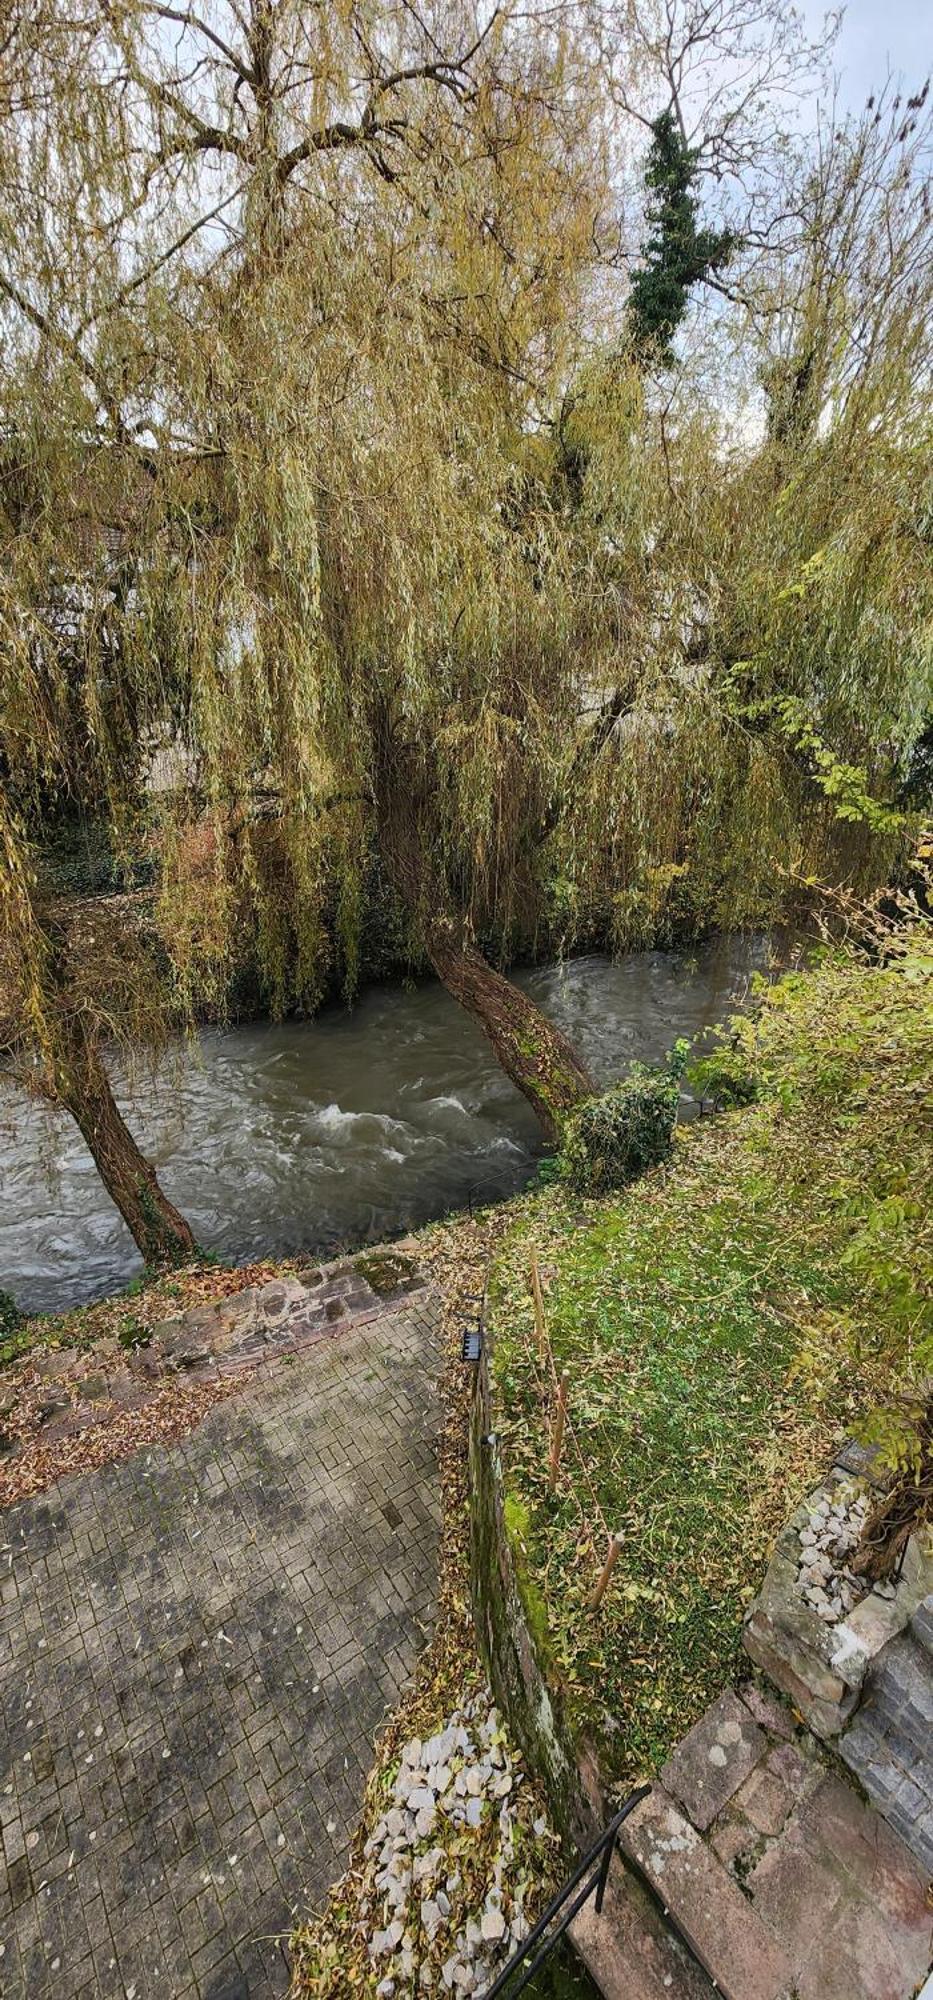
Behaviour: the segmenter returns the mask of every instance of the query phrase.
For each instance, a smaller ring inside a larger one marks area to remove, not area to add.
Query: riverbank
[[[147,1353],[156,1328],[170,1318],[222,1299],[234,1299],[256,1286],[293,1274],[294,1265],[265,1262],[241,1268],[202,1261],[166,1273],[145,1275],[118,1295],[55,1315],[16,1315],[8,1310],[0,1321],[0,1508],[42,1491],[64,1476],[96,1470],[150,1444],[171,1444],[190,1433],[213,1406],[242,1385],[233,1374],[220,1382],[199,1382],[182,1370],[153,1383],[147,1371]]]
[[[909,1449],[911,1404],[918,1409],[933,1359],[933,1236],[927,1198],[933,1172],[931,964],[921,940],[883,967],[840,956],[773,986],[723,1051],[716,1088],[755,1101],[677,1135],[672,1163],[605,1202],[583,1203],[558,1184],[523,1200],[490,1268],[488,1330],[494,1377],[494,1421],[504,1468],[508,1518],[529,1614],[573,1730],[598,1737],[603,1768],[621,1781],[655,1770],[713,1697],[737,1675],[742,1612],[757,1589],[774,1536],[848,1435],[866,1425],[891,1448]],[[550,1491],[548,1444],[559,1376],[566,1375],[568,1419],[556,1488]],[[623,1542],[604,1602],[594,1611],[591,1600],[610,1541],[618,1533]],[[529,1282],[531,1258],[539,1261],[547,1344],[540,1349]]]
[[[929,1086],[933,1039],[929,964],[916,949],[884,969],[836,958],[771,990],[726,1047],[715,1088],[755,1101],[680,1131],[671,1163],[605,1202],[585,1202],[555,1182],[493,1209],[430,1227],[409,1245],[444,1301],[446,1426],[441,1451],[444,1515],[439,1616],[433,1640],[378,1749],[349,1873],[321,1917],[297,1935],[296,1993],[342,1996],[349,1966],[361,1993],[371,1988],[367,1920],[358,1903],[367,1843],[384,1812],[406,1743],[437,1733],[483,1686],[471,1620],[466,1528],[465,1439],[469,1377],[460,1357],[461,1326],[484,1290],[511,1535],[531,1621],[571,1729],[597,1735],[606,1769],[620,1779],[654,1769],[712,1696],[736,1677],[742,1609],[759,1583],[772,1536],[840,1440],[916,1373],[931,1329],[930,1232],[923,1201],[933,1168]],[[132,1368],[165,1323],[219,1299],[221,1319],[246,1292],[286,1284],[300,1267],[291,1259],[240,1269],[190,1266],[105,1302],[29,1323],[8,1341],[0,1399],[26,1398],[31,1423],[40,1399],[86,1398],[88,1377]],[[197,1427],[209,1397],[229,1395],[241,1386],[235,1373],[209,1389],[182,1368],[165,1387],[165,1406],[125,1410],[114,1424],[67,1428],[45,1460],[34,1440],[0,1468],[3,1496],[15,1499],[25,1471],[41,1483]],[[519,1839],[521,1882],[531,1859],[540,1901],[561,1865],[531,1772],[520,1779],[539,1802]],[[549,1493],[545,1456],[555,1374],[569,1374],[569,1421],[555,1494]],[[625,1544],[598,1615],[588,1606],[609,1533],[621,1530]],[[540,1361],[529,1280],[532,1252],[539,1261],[549,1353]]]
[[[447,1302],[449,1338],[487,1291],[486,1335],[494,1366],[494,1421],[507,1492],[506,1518],[530,1627],[571,1738],[597,1740],[602,1773],[620,1784],[653,1773],[714,1696],[749,1674],[739,1650],[742,1613],[760,1582],[774,1536],[840,1442],[917,1378],[931,1322],[929,1231],[922,1202],[933,1164],[928,1095],[933,1033],[928,962],[910,954],[884,970],[837,958],[767,994],[761,1012],[724,1048],[718,1087],[756,1101],[679,1134],[671,1164],[605,1202],[582,1202],[554,1183],[484,1217],[432,1233],[434,1276]],[[336,2000],[348,1969],[353,1989],[369,1995],[378,1983],[366,1950],[365,1850],[395,1781],[406,1736],[436,1730],[477,1667],[465,1542],[465,1370],[449,1368],[443,1555],[447,1589],[438,1635],[419,1682],[381,1743],[350,1871],[324,1913],[299,1933],[295,1995]],[[547,1449],[556,1375],[568,1372],[570,1417],[554,1494],[549,1491]],[[590,1603],[611,1532],[622,1530],[626,1540],[600,1608]],[[539,1261],[548,1352],[540,1358],[530,1278],[531,1255]]]
[[[542,1134],[531,1108],[506,1077],[482,1033],[438,982],[369,988],[352,1010],[325,1009],[315,1020],[214,1030],[152,1074],[144,1065],[133,1076],[114,1066],[114,1087],[123,1112],[170,1198],[189,1221],[197,1240],[226,1264],[305,1255],[326,1258],[421,1227],[447,1213],[508,1198],[526,1186],[542,1151]],[[0,1282],[26,1310],[55,1312],[114,1293],[142,1269],[139,1253],[108,1197],[73,1120],[5,1091],[0,1097]],[[532,1000],[574,1041],[600,1087],[615,1079],[633,1058],[655,1062],[679,1035],[701,1035],[741,1003],[752,970],[769,962],[766,940],[723,936],[690,953],[649,952],[616,962],[590,956],[517,974]]]

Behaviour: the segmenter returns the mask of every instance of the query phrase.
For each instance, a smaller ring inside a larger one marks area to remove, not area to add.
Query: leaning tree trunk
[[[376,794],[382,850],[395,883],[437,975],[450,993],[481,1027],[508,1076],[529,1101],[549,1139],[558,1140],[565,1115],[594,1093],[595,1086],[570,1042],[507,977],[493,968],[473,941],[466,919],[452,904],[443,877],[432,856],[429,816],[424,810],[424,773],[395,746],[379,768]]]
[[[78,1023],[70,1028],[56,1066],[54,1100],[61,1103],[75,1119],[88,1146],[106,1190],[123,1217],[147,1265],[157,1267],[186,1260],[197,1251],[191,1227],[162,1192],[155,1171],[140,1150],[117,1105],[96,1040]]]
[[[565,1115],[593,1093],[595,1086],[570,1042],[508,978],[493,968],[467,935],[465,924],[452,917],[421,921],[427,952],[443,985],[482,1028],[507,1075],[530,1102],[550,1140],[557,1140]]]

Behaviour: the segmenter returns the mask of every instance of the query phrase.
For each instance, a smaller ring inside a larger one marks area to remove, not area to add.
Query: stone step
[[[929,1657],[933,1663],[933,1593],[924,1598],[915,1611],[910,1622],[910,1630],[913,1640]]]
[[[597,1915],[592,1897],[573,1921],[569,1931],[570,1941],[606,2000],[715,2000],[715,1989],[700,1966],[693,1961],[667,1927],[645,1890],[617,1860],[613,1864],[601,1912]]]
[[[931,1626],[929,1599],[912,1620],[909,1630],[888,1644],[877,1657],[866,1679],[861,1705],[839,1739],[839,1751],[846,1765],[858,1778],[870,1800],[929,1873],[933,1875],[933,1658],[927,1644]]]
[[[792,1987],[792,1964],[769,1926],[761,1919],[736,1881],[662,1787],[658,1786],[630,1815],[620,1831],[620,1844],[640,1870],[725,2000],[784,2000]]]

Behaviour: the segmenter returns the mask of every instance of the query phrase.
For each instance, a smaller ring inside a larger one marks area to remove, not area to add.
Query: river
[[[351,1010],[330,1008],[312,1022],[264,1023],[202,1033],[196,1048],[155,1077],[115,1078],[119,1098],[167,1193],[186,1214],[201,1244],[231,1259],[302,1250],[323,1255],[402,1232],[446,1211],[512,1194],[527,1182],[542,1147],[534,1114],[501,1071],[481,1033],[436,982],[371,988]],[[71,1120],[8,1091],[0,1099],[0,1283],[30,1310],[56,1310],[117,1290],[141,1267],[136,1247],[108,1198]],[[679,1035],[698,1036],[744,1002],[751,971],[768,965],[767,945],[760,939],[724,936],[691,952],[647,952],[614,962],[596,955],[518,973],[518,981],[576,1041],[596,1081],[604,1085],[621,1075],[632,1058],[655,1062]]]

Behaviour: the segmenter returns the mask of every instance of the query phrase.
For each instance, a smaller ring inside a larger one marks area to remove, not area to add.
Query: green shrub
[[[731,1108],[745,1106],[755,1101],[760,1093],[760,1083],[754,1072],[748,1050],[736,1036],[730,1044],[719,1047],[690,1066],[687,1082],[699,1098],[711,1098],[718,1108]]]
[[[32,1340],[26,1317],[9,1292],[0,1289],[0,1366],[13,1362],[31,1346]]]
[[[23,1323],[24,1316],[12,1295],[8,1291],[0,1290],[0,1340],[7,1339],[19,1330]]]
[[[677,1115],[680,1080],[684,1072],[689,1044],[679,1039],[659,1070],[633,1063],[628,1077],[605,1093],[584,1103],[566,1122],[561,1160],[563,1175],[577,1192],[597,1197],[627,1183],[669,1155]]]

